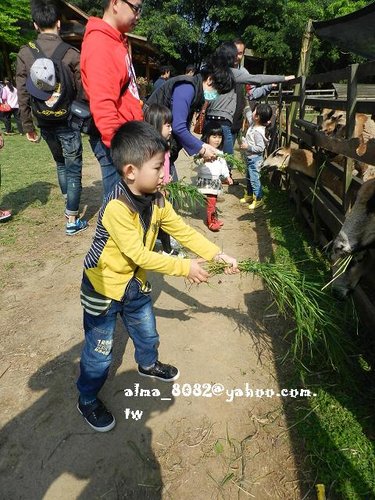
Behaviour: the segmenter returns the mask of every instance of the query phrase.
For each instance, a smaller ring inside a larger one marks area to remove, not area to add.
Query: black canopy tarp
[[[325,21],[314,21],[313,26],[316,34],[319,38],[328,40],[341,48],[342,50],[360,55],[367,59],[371,60],[375,60],[375,1],[369,5],[348,15]]]

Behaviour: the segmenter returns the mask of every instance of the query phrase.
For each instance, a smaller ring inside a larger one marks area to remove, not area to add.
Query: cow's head
[[[338,275],[332,283],[332,293],[339,299],[344,299],[352,293],[358,284],[360,280],[365,274],[368,269],[368,262],[369,258],[367,249],[353,255],[345,271],[341,274],[340,267],[343,261],[339,259],[335,261],[332,267],[333,277],[337,271]]]
[[[327,135],[340,135],[344,131],[346,124],[346,119],[345,114],[341,111],[324,108],[322,111],[322,119],[321,124],[319,128],[321,131]]]
[[[334,293],[341,297],[345,297],[355,288],[363,274],[368,271],[368,249],[375,248],[375,179],[363,183],[358,193],[356,201],[352,209],[346,218],[341,230],[333,243],[332,257],[333,265],[333,273],[337,272],[338,268],[346,256],[352,255],[352,259],[346,271],[333,281],[332,285]]]
[[[280,147],[273,152],[264,160],[263,165],[263,169],[285,171],[289,164],[290,159],[291,149],[284,147]]]
[[[363,184],[358,192],[354,206],[347,216],[341,229],[333,244],[333,258],[355,253],[366,248],[372,248],[375,244],[375,179],[371,179]]]

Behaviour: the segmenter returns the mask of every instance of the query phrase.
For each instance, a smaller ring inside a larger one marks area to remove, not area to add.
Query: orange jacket
[[[127,45],[127,38],[100,18],[92,17],[88,21],[82,45],[81,60],[81,68],[82,82],[90,103],[90,109],[97,127],[101,135],[103,143],[108,147],[116,130],[127,121],[143,119],[143,114],[136,84],[134,72]]]

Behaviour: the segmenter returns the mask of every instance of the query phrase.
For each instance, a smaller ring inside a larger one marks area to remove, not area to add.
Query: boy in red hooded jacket
[[[112,160],[109,148],[111,140],[116,130],[123,124],[132,120],[143,120],[143,114],[135,79],[135,75],[128,49],[126,33],[134,29],[141,15],[142,2],[138,0],[108,0],[104,3],[104,13],[102,18],[91,17],[88,21],[82,46],[81,61],[82,82],[90,103],[90,108],[98,133],[90,136],[90,143],[93,151],[101,166],[103,183],[104,197],[108,194],[120,179]]]

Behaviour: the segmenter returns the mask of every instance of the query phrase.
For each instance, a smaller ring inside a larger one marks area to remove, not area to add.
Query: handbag
[[[9,104],[5,103],[0,103],[0,112],[10,112],[12,108],[11,107]]]
[[[209,104],[209,101],[205,101],[197,117],[194,127],[193,131],[197,134],[202,134],[204,126],[206,110]]]
[[[71,105],[70,110],[70,115],[68,120],[68,124],[70,128],[77,131],[88,134],[93,135],[96,128],[94,122],[88,103],[83,101],[74,100]]]

